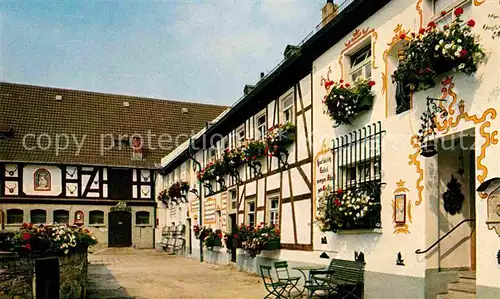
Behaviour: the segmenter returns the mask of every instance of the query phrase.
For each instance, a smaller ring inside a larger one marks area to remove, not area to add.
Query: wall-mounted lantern
[[[498,236],[500,236],[500,178],[496,177],[483,182],[477,189],[476,191],[485,193],[489,195],[487,201],[487,219],[486,224],[490,230],[495,230]]]
[[[447,100],[442,99],[427,97],[427,108],[420,118],[421,122],[421,127],[418,132],[420,145],[421,145],[421,155],[425,157],[431,157],[437,154],[437,150],[436,145],[433,138],[436,133],[436,119],[439,115],[441,117],[445,117],[448,115],[447,111],[436,105],[436,102],[445,101]]]

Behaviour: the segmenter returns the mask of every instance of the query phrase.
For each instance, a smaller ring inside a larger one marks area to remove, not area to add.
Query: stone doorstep
[[[458,292],[456,291],[450,290],[448,293],[444,294],[438,294],[436,297],[436,299],[476,299],[476,295],[471,293]]]
[[[460,271],[460,278],[469,279],[474,279],[475,281],[476,277],[476,273],[472,271]]]
[[[448,290],[451,291],[455,291],[465,293],[475,294],[476,292],[476,287],[475,280],[469,280],[469,282],[462,282],[464,281],[453,283],[449,283],[448,286]]]

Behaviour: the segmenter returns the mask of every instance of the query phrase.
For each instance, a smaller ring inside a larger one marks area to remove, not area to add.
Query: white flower
[[[356,217],[360,217],[360,213],[358,213],[357,212]]]
[[[439,42],[440,46],[441,45],[445,42],[444,41],[442,38]]]
[[[368,211],[368,207],[366,205],[363,209],[363,211]]]
[[[440,49],[440,45],[436,45],[435,49],[436,51]]]
[[[459,39],[458,38],[457,43],[462,43],[462,41],[463,40]]]
[[[453,54],[457,57],[460,57],[461,55],[459,51],[458,50]]]
[[[460,70],[465,68],[465,63],[461,63],[458,67],[459,70],[460,68]]]

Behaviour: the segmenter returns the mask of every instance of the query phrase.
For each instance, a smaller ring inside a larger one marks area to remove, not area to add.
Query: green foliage
[[[374,96],[371,90],[375,83],[374,81],[369,81],[360,77],[351,85],[341,80],[338,82],[327,82],[326,85],[331,86],[331,90],[324,100],[323,102],[326,107],[326,111],[335,122],[335,126],[346,125],[350,125],[357,116],[362,111],[371,109],[373,104]]]
[[[421,29],[418,34],[414,33],[411,34],[412,38],[404,48],[405,56],[394,73],[393,81],[400,82],[414,91],[425,90],[435,86],[434,80],[435,76],[450,70],[461,72],[467,75],[473,75],[477,70],[478,64],[484,60],[486,56],[481,45],[478,43],[478,37],[473,34],[471,29],[476,23],[472,19],[465,23],[460,17],[464,10],[460,8],[455,11],[456,18],[450,24],[446,25],[442,28],[438,29],[436,23],[430,22],[427,29]],[[407,36],[403,34],[400,38],[405,39]]]

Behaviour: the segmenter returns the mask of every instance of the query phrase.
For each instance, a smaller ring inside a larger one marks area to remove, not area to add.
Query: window
[[[95,210],[89,212],[89,224],[91,225],[104,224],[104,213],[103,211]]]
[[[371,43],[366,46],[359,51],[351,55],[351,67],[350,76],[353,82],[360,76],[370,80],[372,71],[371,66]]]
[[[251,227],[254,227],[255,225],[255,210],[256,212],[255,201],[253,200],[247,202],[247,219],[246,223]]]
[[[277,196],[271,196],[273,197],[269,197],[269,203],[268,201],[269,209],[268,207],[269,212],[268,216],[270,226],[271,225],[278,225],[279,223],[279,197]]]
[[[464,9],[464,13],[461,17],[462,20],[466,20],[470,19],[470,12],[471,0],[429,0],[431,1],[433,16],[434,14],[434,19],[439,26],[443,26],[451,22],[451,21],[457,17],[452,13],[456,8],[461,7]],[[446,12],[446,15],[441,15],[441,12]]]
[[[335,194],[343,198],[360,199],[364,199],[370,201],[359,205],[363,210],[360,217],[350,228],[355,228],[372,229],[381,227],[380,208],[380,199],[382,180],[382,171],[381,167],[382,163],[381,150],[382,138],[385,131],[382,130],[380,122],[368,126],[361,130],[361,134],[356,134],[348,133],[335,139],[333,147],[334,163],[334,184],[333,188],[334,192],[340,192],[335,190],[343,190],[339,193]],[[353,221],[346,215],[344,215],[348,221]]]
[[[222,143],[222,149],[223,151],[227,149],[229,149],[229,140],[228,136],[227,136],[223,138]]]
[[[215,160],[217,157],[217,150],[215,146],[213,146],[209,149],[209,153],[208,160],[211,161]]]
[[[68,224],[69,222],[69,211],[65,210],[55,210],[53,213],[53,222],[58,223],[64,223]]]
[[[146,225],[150,224],[150,213],[146,211],[138,211],[140,212],[136,212],[136,225]]]
[[[236,131],[236,137],[237,145],[242,145],[245,140],[245,132],[244,125],[241,125]]]
[[[293,122],[293,112],[294,102],[293,93],[291,93],[285,97],[282,101],[282,123],[291,122]]]
[[[265,112],[263,113],[262,113],[256,117],[256,129],[257,133],[256,139],[263,139],[265,138],[267,134],[266,121],[266,116]]]
[[[23,217],[24,217],[23,212],[23,210],[17,209],[11,209],[7,210],[7,224],[20,224],[24,222]]]
[[[237,195],[237,191],[234,189],[229,191],[230,195],[231,210],[236,210],[237,208],[237,199],[238,199]]]
[[[46,223],[46,210],[36,209],[35,210],[31,210],[30,217],[30,222],[35,224],[39,224]]]

